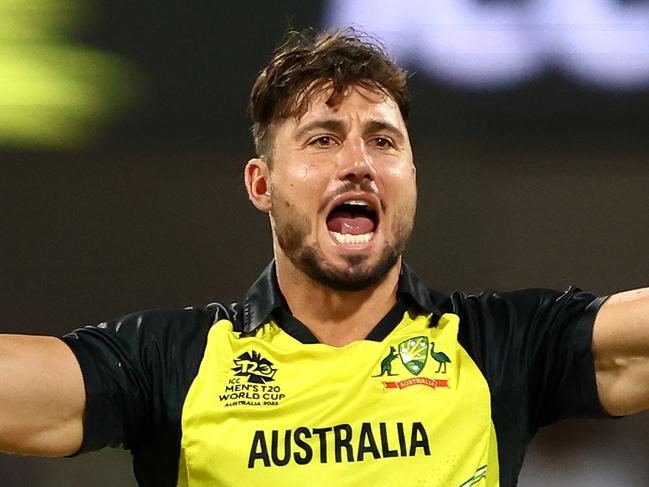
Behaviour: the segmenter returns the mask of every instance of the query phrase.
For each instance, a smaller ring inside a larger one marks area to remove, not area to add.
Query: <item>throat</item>
[[[356,341],[364,340],[376,325],[376,322],[364,321],[355,314],[353,314],[348,317],[334,321],[324,321],[314,316],[295,316],[296,319],[316,338],[317,342],[335,347],[342,347]]]
[[[320,343],[336,347],[342,347],[356,341],[377,338],[372,335],[377,327],[389,316],[393,320],[391,311],[397,302],[396,297],[387,286],[381,286],[377,289],[353,293],[323,292],[296,293],[292,296],[287,296],[288,312],[296,323],[307,330]],[[303,334],[294,328],[285,330],[295,338],[302,341]],[[292,322],[288,320],[283,323]],[[394,322],[390,328],[394,327]]]

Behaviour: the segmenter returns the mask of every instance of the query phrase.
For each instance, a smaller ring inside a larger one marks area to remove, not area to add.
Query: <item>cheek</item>
[[[296,172],[296,179],[303,184],[308,185],[314,177],[316,170],[316,166],[313,164],[303,164]]]
[[[314,196],[314,192],[307,186],[301,184],[288,182],[284,180],[280,190],[280,187],[275,186],[271,196],[272,202],[272,208],[271,213],[275,220],[277,227],[285,230],[290,227],[294,228],[303,238],[311,234],[317,225],[314,216],[318,206],[318,201]]]
[[[405,195],[416,194],[416,171],[414,165],[407,166],[395,166],[389,169],[386,174],[388,178],[387,182],[392,188],[395,197],[400,198],[404,197]]]
[[[329,174],[325,173],[322,168],[315,165],[305,165],[299,172],[296,178],[291,182],[293,183],[290,189],[295,198],[296,205],[304,211],[313,212],[318,210],[321,204],[323,198],[331,188],[328,186],[332,179]]]
[[[388,201],[392,201],[391,209],[388,213],[390,218],[396,221],[408,220],[413,218],[416,208],[417,200],[416,173],[413,166],[408,167],[395,167],[385,173],[387,178],[384,182]]]
[[[381,160],[379,173],[383,173],[387,177],[398,179],[413,179],[416,173],[416,169],[412,159],[404,154],[400,155],[393,155],[387,156],[382,162]]]
[[[295,193],[312,194],[320,190],[325,185],[329,175],[324,172],[324,165],[315,161],[304,162],[289,164],[285,171],[279,176],[278,181],[281,180],[282,186]]]
[[[290,219],[292,215],[301,212],[301,196],[294,191],[292,189],[290,185],[283,185],[282,189],[276,188],[273,190],[271,198],[272,202],[272,212],[277,215],[279,215],[284,220]]]

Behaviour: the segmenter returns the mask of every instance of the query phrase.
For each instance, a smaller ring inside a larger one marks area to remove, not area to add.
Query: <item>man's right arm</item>
[[[74,454],[79,450],[83,437],[83,420],[85,404],[85,391],[83,378],[80,367],[74,354],[64,342],[54,337],[15,335],[0,335],[0,451],[20,454],[44,456],[62,456]]]

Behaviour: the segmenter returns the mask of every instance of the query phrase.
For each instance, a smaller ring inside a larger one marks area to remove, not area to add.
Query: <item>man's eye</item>
[[[329,147],[333,145],[334,141],[332,137],[328,136],[321,136],[312,140],[309,144],[310,145],[318,147]]]
[[[374,141],[375,145],[380,148],[391,148],[395,146],[393,144],[388,138],[378,137],[374,139]]]

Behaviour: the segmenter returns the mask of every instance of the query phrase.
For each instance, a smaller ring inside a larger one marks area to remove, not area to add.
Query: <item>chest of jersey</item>
[[[232,324],[226,321],[216,322],[210,331],[204,358],[183,406],[181,455],[178,485],[197,487],[223,485],[305,486],[310,485],[364,485],[461,486],[498,484],[497,446],[491,416],[489,387],[479,370],[457,341],[458,316],[445,314],[436,327],[429,327],[429,316],[405,313],[402,322],[381,342],[361,341],[339,348],[321,344],[301,344],[272,322],[261,327],[255,336],[242,338],[232,331]]]

